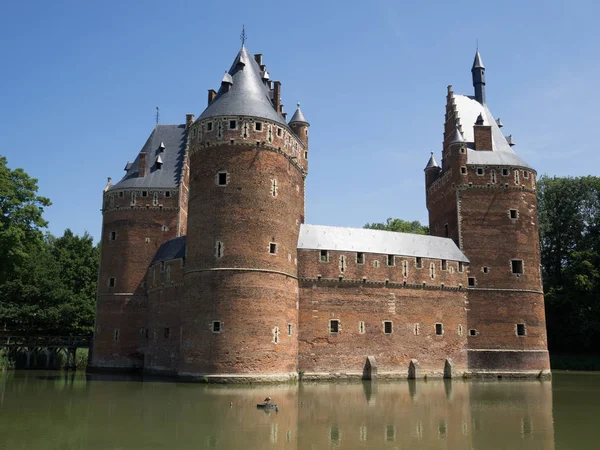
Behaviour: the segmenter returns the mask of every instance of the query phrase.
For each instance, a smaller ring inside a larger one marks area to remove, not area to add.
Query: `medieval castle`
[[[187,113],[184,125],[157,125],[133,162],[126,165],[123,180],[104,188],[102,242],[95,331],[90,370],[138,369],[212,382],[346,378],[416,378],[424,376],[539,376],[549,374],[536,204],[536,172],[512,150],[512,138],[505,136],[485,103],[485,69],[478,51],[472,69],[474,96],[460,95],[448,87],[441,166],[432,155],[424,170],[431,236],[305,224],[305,187],[309,159],[309,124],[299,107],[289,121],[281,106],[281,83],[271,80],[260,54],[251,55],[243,45],[217,91],[208,90],[208,105],[198,119]]]

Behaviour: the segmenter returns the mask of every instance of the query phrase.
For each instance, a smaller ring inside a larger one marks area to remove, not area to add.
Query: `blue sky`
[[[562,176],[597,175],[600,152],[596,137],[600,122],[598,81],[600,77],[599,2],[590,1],[369,1],[220,2],[160,1],[117,1],[90,2],[54,0],[0,3],[0,143],[11,168],[22,167],[39,181],[40,192],[54,202],[45,215],[52,233],[61,234],[67,227],[80,234],[87,230],[98,240],[101,226],[101,194],[108,176],[120,180],[126,162],[135,158],[154,126],[155,106],[160,106],[161,123],[183,123],[186,113],[200,114],[206,106],[206,89],[217,89],[224,70],[228,69],[240,46],[241,24],[246,24],[249,51],[262,54],[272,79],[282,81],[282,99],[290,114],[298,100],[311,126],[310,146],[311,156],[307,187],[307,223],[356,227],[391,217],[427,222],[423,170],[431,150],[440,156],[446,87],[451,83],[456,93],[472,94],[470,71],[477,39],[486,69],[488,106],[517,142],[516,151],[542,174]]]

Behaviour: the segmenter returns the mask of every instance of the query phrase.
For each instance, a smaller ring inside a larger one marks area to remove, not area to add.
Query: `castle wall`
[[[103,220],[100,269],[94,342],[91,366],[98,368],[139,368],[143,366],[143,355],[146,342],[139,330],[147,327],[146,271],[159,246],[164,242],[178,235],[178,190],[169,190],[169,198],[163,190],[140,189],[138,190],[111,190],[104,193]]]
[[[395,266],[387,266],[387,255],[364,253],[364,265],[356,264],[356,252],[329,251],[329,262],[321,262],[321,252],[317,250],[300,250],[299,254],[300,302],[299,368],[305,377],[327,377],[340,373],[353,377],[362,377],[367,356],[374,356],[377,363],[378,376],[407,377],[410,360],[417,359],[422,374],[443,376],[446,359],[451,359],[454,365],[453,377],[466,370],[466,291],[458,286],[466,282],[466,269],[459,273],[457,261],[448,261],[447,270],[441,270],[442,261],[422,258],[422,269],[416,268],[416,258],[395,256]],[[330,320],[339,320],[339,332],[331,332]],[[339,264],[342,255],[349,262],[342,275]],[[385,334],[384,321],[392,321],[392,333]],[[436,335],[436,323],[443,325],[443,335]],[[404,277],[404,262],[408,262],[408,274]],[[434,264],[434,279],[431,278],[431,264]]]
[[[178,369],[180,350],[181,327],[180,322],[180,302],[183,291],[183,274],[184,270],[182,258],[168,261],[160,262],[149,267],[147,278],[148,282],[148,311],[147,328],[145,328],[146,349],[144,363],[144,370],[151,372],[157,372],[169,374],[176,374]]]

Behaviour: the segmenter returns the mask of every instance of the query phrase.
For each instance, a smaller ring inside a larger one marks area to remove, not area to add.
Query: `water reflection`
[[[333,448],[352,449],[554,449],[553,403],[553,387],[561,392],[562,386],[581,386],[555,376],[554,382],[472,382],[454,381],[333,384],[305,383],[300,385],[220,386],[133,380],[125,377],[88,377],[81,375],[33,372],[17,372],[0,375],[0,449],[41,449],[52,448],[86,450],[97,449],[295,449],[300,450]],[[592,418],[600,412],[600,392],[597,383],[595,389],[588,389],[589,404],[580,405]],[[585,436],[586,422],[581,425],[584,432],[564,448],[596,448],[596,442]],[[255,405],[269,395],[279,406],[279,410],[257,410]],[[555,402],[554,409],[561,418],[560,405]],[[596,432],[596,427],[589,427],[589,432]]]

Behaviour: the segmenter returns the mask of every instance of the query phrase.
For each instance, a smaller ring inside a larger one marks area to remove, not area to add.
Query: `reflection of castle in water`
[[[76,378],[45,379],[31,377],[25,382],[35,386],[17,386],[14,380],[4,384],[3,404],[0,408],[1,429],[19,429],[18,424],[5,419],[3,412],[17,411],[24,406],[28,409],[28,421],[33,427],[28,434],[28,448],[46,448],[48,443],[63,448],[65,436],[69,436],[69,448],[93,448],[254,449],[392,448],[490,449],[554,449],[552,405],[552,384],[548,382],[470,382],[456,381],[333,384],[303,383],[299,385],[255,386],[221,386],[151,382],[133,383],[120,380],[113,382]],[[256,403],[269,395],[279,406],[279,412],[256,410]],[[53,426],[48,426],[47,409],[31,407],[40,401],[53,407]],[[10,448],[10,432],[0,437],[0,448]],[[23,398],[23,391],[32,392],[31,401]],[[66,428],[77,431],[69,433]]]

